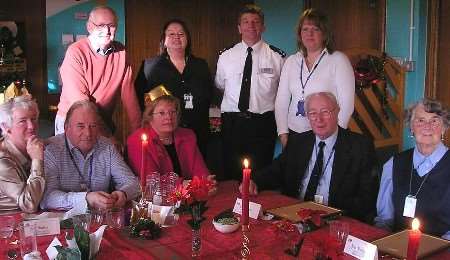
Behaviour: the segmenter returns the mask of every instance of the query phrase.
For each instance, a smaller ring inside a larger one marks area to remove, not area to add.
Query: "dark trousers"
[[[273,159],[274,148],[277,135],[276,130],[276,124],[273,111],[262,114],[256,114],[248,112],[232,112],[222,113],[222,135],[224,171],[225,179],[242,180],[243,159],[247,157],[250,161],[250,166],[253,172],[270,165]]]

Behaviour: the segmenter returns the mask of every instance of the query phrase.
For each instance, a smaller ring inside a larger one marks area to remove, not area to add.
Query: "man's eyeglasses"
[[[166,36],[170,38],[181,38],[185,37],[185,33],[183,32],[176,33],[172,32],[168,33],[166,33]]]
[[[442,123],[442,122],[441,118],[437,117],[430,118],[432,119],[427,120],[423,118],[417,118],[413,120],[413,124],[417,127],[425,127],[423,126],[428,125],[432,128],[436,128],[439,127]]]
[[[177,115],[178,113],[178,111],[174,110],[170,110],[172,111],[168,111],[154,112],[153,114],[154,116],[158,116],[162,118],[166,116],[173,117]]]
[[[327,109],[323,109],[318,112],[319,111],[313,111],[307,112],[307,115],[310,120],[316,120],[320,117],[319,116],[324,119],[328,119],[331,118],[332,114],[336,109],[329,110]]]
[[[98,29],[116,29],[117,25],[118,24],[113,23],[107,24],[97,24],[92,21],[89,21]]]

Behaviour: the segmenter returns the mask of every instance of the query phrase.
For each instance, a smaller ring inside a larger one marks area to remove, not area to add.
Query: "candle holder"
[[[245,260],[249,259],[250,255],[250,250],[249,246],[250,242],[249,235],[249,225],[242,225],[242,239],[241,252],[241,256],[243,260]]]

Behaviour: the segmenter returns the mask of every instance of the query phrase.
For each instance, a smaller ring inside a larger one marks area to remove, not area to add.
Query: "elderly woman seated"
[[[210,175],[197,145],[196,141],[196,137],[193,131],[189,129],[178,127],[180,115],[180,103],[178,99],[170,94],[163,86],[159,86],[146,94],[146,108],[143,114],[143,126],[130,135],[127,141],[128,157],[130,165],[134,172],[140,175],[141,184],[145,186],[146,175],[156,172],[162,175],[170,172],[174,172],[184,179],[190,179],[194,176],[208,176],[209,179],[213,180],[214,176]],[[141,140],[144,134],[149,139],[146,141]]]
[[[437,101],[424,99],[411,106],[406,112],[405,119],[411,130],[411,134],[415,141],[415,147],[394,156],[384,166],[377,203],[377,216],[375,220],[376,225],[397,231],[410,227],[411,220],[415,217],[419,219],[424,232],[450,240],[450,153],[442,141],[445,133],[449,126],[450,116],[449,110]]]
[[[37,103],[32,99],[30,95],[23,95],[12,99],[0,105],[0,125],[3,137],[0,140],[0,213],[2,212],[19,209],[28,213],[36,211],[43,195],[45,187],[45,183],[43,167],[43,143],[37,138],[38,120],[39,113]]]

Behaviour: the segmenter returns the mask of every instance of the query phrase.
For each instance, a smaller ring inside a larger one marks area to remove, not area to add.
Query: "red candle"
[[[407,260],[416,260],[421,236],[421,231],[419,230],[420,224],[419,220],[415,217],[412,222],[412,230],[409,230],[408,248],[407,253]]]
[[[242,213],[241,224],[244,225],[248,225],[249,221],[249,186],[250,180],[251,170],[249,167],[249,163],[248,159],[244,159],[243,177],[242,184]]]
[[[144,152],[146,144],[147,146],[148,141],[148,137],[144,132],[141,136],[141,157],[140,174],[141,178],[144,178],[145,181],[145,174],[144,170],[145,164],[145,154]]]

